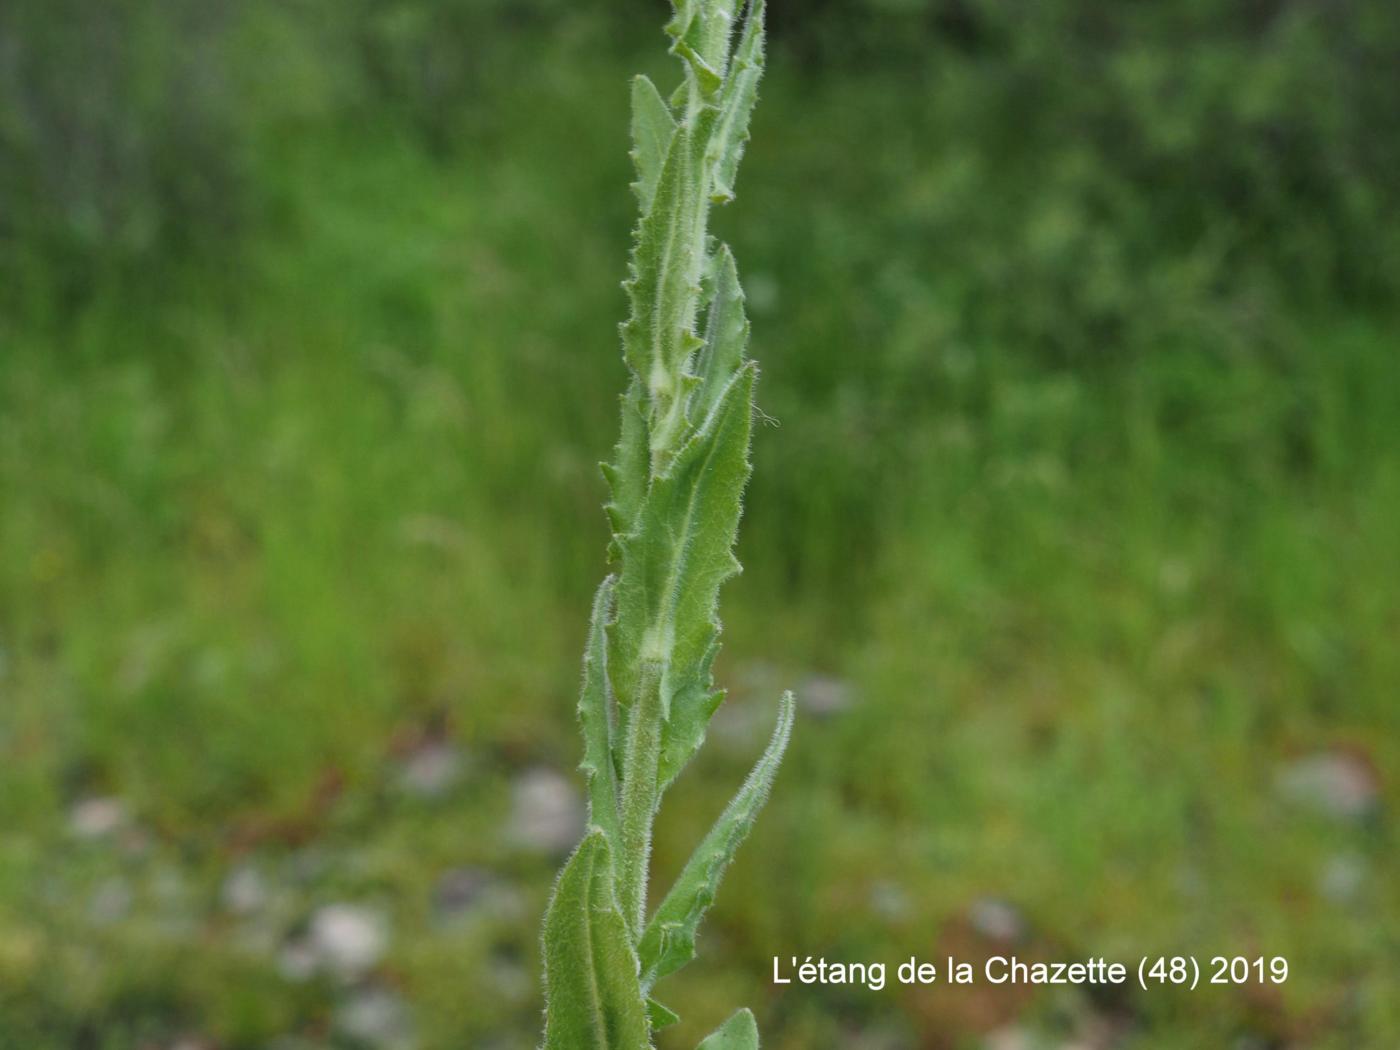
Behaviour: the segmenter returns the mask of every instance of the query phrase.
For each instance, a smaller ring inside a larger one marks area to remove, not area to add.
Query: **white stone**
[[[353,978],[365,974],[377,964],[387,949],[389,937],[387,921],[378,911],[351,903],[333,903],[320,908],[311,919],[309,941],[320,968],[345,978]]]
[[[69,821],[71,832],[77,837],[90,840],[109,836],[127,824],[127,811],[121,800],[114,797],[92,797],[78,801],[70,810]]]
[[[538,768],[521,775],[512,786],[512,806],[507,838],[516,845],[529,851],[545,854],[563,854],[578,842],[582,834],[585,816],[581,797],[571,781],[553,769]]]
[[[1375,773],[1360,758],[1339,751],[1317,753],[1298,759],[1282,769],[1278,775],[1277,788],[1283,796],[1296,804],[1337,820],[1360,820],[1373,814],[1379,808],[1379,786]]]

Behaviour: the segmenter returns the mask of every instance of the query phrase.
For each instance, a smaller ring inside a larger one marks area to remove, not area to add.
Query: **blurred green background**
[[[672,874],[762,745],[780,688],[797,688],[803,711],[786,770],[701,939],[701,960],[660,990],[685,1018],[658,1046],[686,1049],[739,1003],[755,1007],[769,1048],[1368,1048],[1400,1045],[1400,892],[1394,882],[1400,774],[1400,8],[1389,0],[790,0],[773,4],[772,60],[736,202],[715,216],[747,282],[765,411],[718,671],[732,692],[703,753],[664,809],[655,869]],[[530,1050],[538,1032],[537,918],[580,807],[573,705],[587,605],[605,562],[598,461],[612,445],[623,372],[616,333],[629,231],[627,78],[639,69],[670,81],[658,0],[8,0],[0,6],[0,1048]],[[772,987],[771,956],[898,960],[1285,954],[1288,984],[1119,993]]]

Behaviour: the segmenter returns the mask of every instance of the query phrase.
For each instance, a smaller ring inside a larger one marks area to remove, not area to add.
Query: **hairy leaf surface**
[[[680,685],[689,681],[710,649],[715,627],[715,609],[720,585],[740,568],[731,551],[741,510],[741,495],[749,474],[748,450],[754,367],[749,364],[733,377],[706,420],[677,455],[668,473],[654,479],[632,535],[620,537],[623,565],[618,584],[616,622],[610,635],[613,684],[618,697],[635,695],[643,661],[662,667],[662,716],[671,718],[671,700]]]
[[[580,768],[584,773],[588,789],[590,823],[604,832],[613,851],[620,841],[617,778],[614,763],[614,705],[607,675],[607,653],[605,627],[611,613],[615,578],[608,575],[599,587],[594,602],[584,660],[583,680],[578,710],[585,748]]]
[[[633,79],[632,94],[632,156],[637,172],[636,187],[643,215],[650,209],[662,168],[676,130],[676,123],[670,109],[650,79],[642,74]]]
[[[751,113],[757,98],[757,87],[763,71],[764,61],[763,45],[764,35],[765,0],[751,0],[741,38],[728,76],[724,84],[719,105],[720,114],[714,129],[711,147],[707,152],[707,160],[713,165],[711,196],[717,201],[732,200],[735,178],[744,147],[749,138],[749,125]]]
[[[696,1050],[759,1050],[759,1034],[753,1014],[745,1007],[736,1012],[718,1029],[699,1044]]]
[[[546,914],[543,942],[546,982],[548,988],[544,1050],[648,1050],[650,1043],[645,1001],[639,988],[637,959],[613,894],[612,866],[606,836],[597,829],[587,834],[562,871]]]
[[[697,373],[702,379],[694,398],[692,416],[703,416],[715,403],[721,391],[741,365],[748,340],[749,327],[744,308],[744,295],[739,282],[735,261],[728,246],[721,244],[711,264],[709,306],[703,345],[697,363]]]
[[[612,533],[608,553],[616,571],[604,580],[594,600],[579,703],[590,816],[590,831],[563,870],[546,916],[544,942],[547,995],[545,1050],[647,1050],[651,1031],[675,1022],[676,1014],[644,992],[694,956],[696,931],[725,870],[765,798],[790,733],[792,698],[785,695],[773,739],[743,786],[697,849],[648,925],[645,917],[654,820],[664,791],[697,752],[723,695],[711,678],[719,642],[718,593],[725,580],[740,570],[733,548],[746,483],[756,367],[744,357],[749,330],[736,266],[728,247],[713,248],[707,229],[709,208],[730,199],[763,64],[763,0],[672,0],[671,52],[682,63],[681,83],[665,97],[646,76],[632,80],[632,150],[640,211],[625,286],[631,310],[620,331],[631,382],[621,400],[622,430],[610,461],[600,465],[611,493],[605,507]],[[757,1050],[754,1017],[742,1010],[702,1043],[703,1050]],[[736,43],[735,24],[741,5],[747,13]]]
[[[750,831],[770,789],[790,737],[794,713],[793,697],[788,693],[781,700],[778,720],[769,744],[740,789],[693,854],[644,931],[639,946],[643,987],[649,989],[658,979],[676,971],[695,956],[695,941],[698,925],[714,899],[721,880],[739,845]]]

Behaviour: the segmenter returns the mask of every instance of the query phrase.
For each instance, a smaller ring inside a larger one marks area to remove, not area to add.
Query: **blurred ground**
[[[667,802],[656,869],[673,873],[760,746],[781,688],[797,688],[804,712],[774,799],[727,881],[693,966],[662,990],[685,1019],[658,1046],[688,1047],[739,1002],[754,1006],[770,1047],[1386,1048],[1400,1040],[1400,896],[1393,885],[1400,748],[1400,356],[1396,10],[1378,1],[1099,5],[1071,0],[828,0],[776,6],[774,55],[736,202],[716,217],[748,288],[765,413],[719,668],[732,693],[702,757]],[[545,893],[580,820],[573,696],[588,600],[604,565],[599,460],[613,443],[628,227],[627,76],[667,76],[659,3],[243,2],[11,0],[0,22],[0,1048],[532,1048],[539,1023],[536,934]],[[1039,958],[1286,954],[1288,985],[1096,996],[772,988],[771,955],[899,959],[1013,952]]]

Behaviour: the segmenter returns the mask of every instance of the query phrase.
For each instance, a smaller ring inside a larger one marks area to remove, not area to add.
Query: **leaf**
[[[675,51],[687,64],[690,71],[704,95],[712,95],[723,86],[724,80],[722,73],[714,68],[699,50],[684,40],[677,43]]]
[[[637,959],[627,936],[625,924],[614,899],[611,863],[606,835],[596,829],[587,834],[562,871],[545,917],[543,947],[547,996],[544,1050],[650,1050],[646,1004],[639,988]]]
[[[650,209],[642,218],[632,256],[630,278],[624,283],[631,305],[631,315],[623,327],[624,354],[633,373],[642,381],[645,394],[662,408],[681,396],[680,379],[685,361],[701,343],[692,330],[699,289],[703,216],[697,204],[703,180],[703,166],[695,163],[691,130],[682,124],[673,135],[658,178]],[[652,411],[652,419],[665,414]]]
[[[699,1044],[696,1050],[759,1050],[759,1035],[756,1023],[750,1010],[743,1008],[730,1017],[723,1025]]]
[[[706,653],[690,675],[680,683],[670,701],[670,716],[662,735],[658,773],[658,791],[664,792],[689,762],[703,743],[709,722],[724,699],[725,691],[713,689],[711,668],[719,647],[718,630],[713,630]]]
[[[727,245],[721,245],[712,262],[712,289],[703,345],[695,368],[702,381],[694,397],[693,414],[702,415],[713,405],[723,387],[742,363],[748,339],[749,327],[744,308],[744,297],[733,256]]]
[[[676,130],[676,123],[669,107],[661,97],[653,82],[644,75],[639,75],[632,81],[632,158],[636,167],[638,180],[636,186],[643,214],[649,210],[666,155]]]
[[[646,1004],[651,1028],[653,1032],[666,1028],[680,1020],[680,1016],[658,1001],[653,998],[648,998]]]
[[[765,0],[750,0],[743,31],[720,96],[719,107],[720,112],[707,148],[706,159],[711,168],[711,198],[719,203],[733,199],[737,169],[749,136],[750,116],[757,97],[757,87],[764,68],[764,36]]]
[[[615,577],[610,575],[602,581],[595,596],[584,660],[583,678],[578,713],[584,741],[584,757],[580,765],[588,786],[590,823],[603,831],[614,848],[620,843],[617,777],[613,759],[614,705],[606,667],[607,655],[605,627],[611,614]]]
[[[696,15],[697,6],[703,0],[671,0],[674,13],[672,18],[665,27],[665,32],[674,38],[683,38],[688,31]]]
[[[721,87],[729,57],[729,45],[737,0],[694,0],[678,6],[677,15],[668,30],[676,40],[672,51],[690,64],[702,91],[709,95]]]
[[[614,534],[609,550],[610,561],[620,561],[621,553],[616,537],[632,532],[645,495],[650,473],[648,440],[643,391],[639,380],[634,377],[621,401],[621,433],[614,451],[614,462],[600,465],[609,486],[612,498],[605,508]]]
[[[610,634],[610,672],[620,704],[636,696],[643,660],[662,668],[662,717],[671,719],[671,698],[690,680],[712,646],[719,586],[739,569],[732,550],[741,508],[741,495],[749,474],[748,450],[754,367],[749,364],[733,377],[709,415],[676,456],[667,473],[654,478],[632,534],[618,538],[623,560],[617,588],[617,616]]]
[[[643,989],[650,990],[656,980],[676,971],[695,957],[696,928],[714,899],[720,882],[740,843],[748,834],[768,794],[789,740],[794,717],[793,695],[785,693],[780,703],[779,717],[769,744],[742,786],[693,854],[648,924],[638,945]]]

